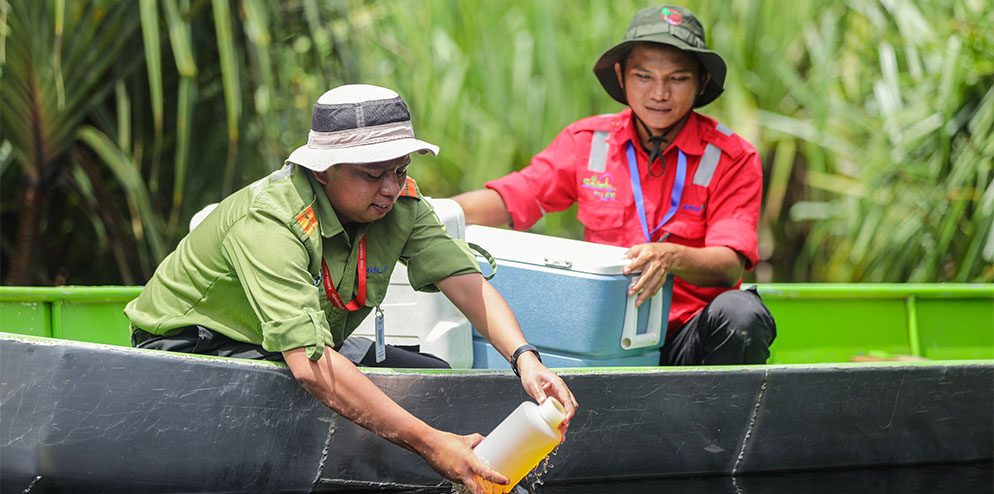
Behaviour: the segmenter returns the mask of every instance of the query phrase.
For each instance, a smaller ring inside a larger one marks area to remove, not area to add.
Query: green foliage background
[[[0,0],[0,261],[7,284],[142,284],[185,232],[187,221],[198,209],[280,166],[290,151],[305,142],[312,104],[323,91],[344,83],[365,82],[395,88],[410,104],[418,135],[442,147],[438,158],[418,157],[411,173],[432,196],[450,196],[522,167],[567,124],[585,116],[623,109],[604,94],[590,70],[596,58],[622,36],[632,13],[645,3],[619,0],[473,2],[453,0],[410,1],[226,0]],[[749,277],[757,281],[982,282],[994,281],[994,187],[991,182],[994,138],[994,8],[986,0],[801,0],[795,1],[705,0],[679,3],[693,9],[704,22],[710,44],[730,65],[724,95],[703,110],[754,143],[763,157],[765,178],[760,253],[764,261]],[[534,230],[577,238],[582,233],[572,210],[547,216]]]

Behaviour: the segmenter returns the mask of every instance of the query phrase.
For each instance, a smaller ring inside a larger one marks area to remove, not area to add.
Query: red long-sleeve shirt
[[[670,208],[672,190],[676,175],[679,150],[686,155],[686,175],[683,193],[674,216],[651,236],[654,242],[666,232],[670,234],[666,241],[694,247],[726,246],[747,258],[747,269],[751,269],[758,260],[757,235],[762,189],[762,170],[758,152],[751,144],[711,118],[692,112],[683,128],[662,155],[667,165],[661,176],[652,176],[646,165],[648,156],[639,144],[630,108],[617,114],[585,118],[566,127],[547,148],[535,156],[526,168],[485,184],[501,195],[512,218],[512,226],[520,231],[529,228],[547,212],[561,211],[578,202],[578,220],[585,225],[585,241],[628,247],[647,241],[635,205],[626,152],[627,141],[633,142],[644,200],[646,218],[650,232],[661,221]],[[696,287],[676,276],[669,318],[669,332],[687,322],[727,287]],[[594,136],[605,139],[607,146],[602,158],[590,156]],[[652,170],[658,174],[661,166],[657,160]]]

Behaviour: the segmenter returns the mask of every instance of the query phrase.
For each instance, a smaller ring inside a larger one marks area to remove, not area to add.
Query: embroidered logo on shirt
[[[686,204],[682,206],[682,209],[687,210],[693,211],[694,212],[699,213],[703,212],[704,206],[698,206],[687,204]]]
[[[317,221],[311,206],[307,206],[305,210],[298,214],[295,218],[306,234],[310,235],[318,225],[318,221]]]
[[[383,273],[387,271],[387,267],[388,266],[385,265],[381,266],[368,266],[367,269],[367,273]]]
[[[661,13],[662,18],[668,23],[672,25],[680,25],[682,22],[682,14],[676,11],[670,10],[669,8],[663,7]]]
[[[599,176],[595,175],[583,179],[582,187],[592,190],[594,196],[599,198],[603,201],[616,201],[615,197],[617,189],[611,183],[612,177],[610,173],[605,173]]]

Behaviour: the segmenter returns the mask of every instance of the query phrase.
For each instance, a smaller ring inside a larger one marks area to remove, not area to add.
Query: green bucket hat
[[[641,9],[636,12],[622,41],[602,54],[592,70],[610,96],[623,104],[628,104],[624,91],[619,84],[614,68],[614,64],[621,61],[628,53],[634,45],[640,42],[654,42],[673,46],[691,53],[699,60],[710,75],[710,79],[702,94],[697,96],[693,107],[701,107],[716,99],[723,91],[723,85],[726,73],[726,64],[718,54],[708,49],[703,28],[696,16],[688,9],[677,6],[655,6]]]

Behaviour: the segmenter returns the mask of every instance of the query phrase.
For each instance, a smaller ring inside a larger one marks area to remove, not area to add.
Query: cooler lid
[[[626,248],[503,229],[474,225],[466,226],[466,241],[477,244],[494,256],[498,262],[505,260],[592,274],[613,275],[622,274],[623,269],[631,260],[623,258]]]

